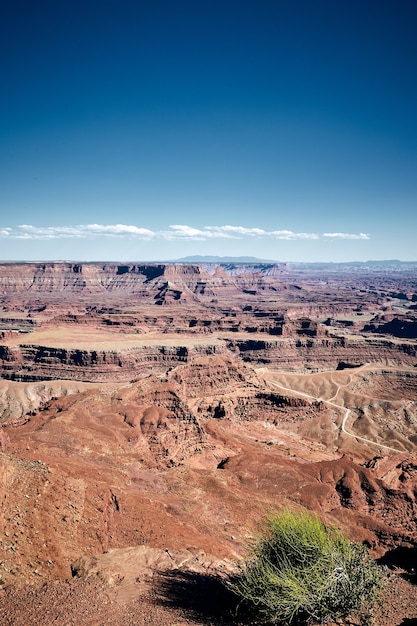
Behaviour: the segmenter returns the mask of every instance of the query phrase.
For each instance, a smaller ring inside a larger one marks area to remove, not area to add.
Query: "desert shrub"
[[[340,531],[321,522],[316,516],[306,513],[294,513],[287,510],[269,516],[263,533],[256,543],[251,554],[238,573],[229,583],[232,590],[240,600],[239,607],[245,606],[258,622],[277,624],[296,624],[325,623],[330,620],[345,617],[358,609],[370,611],[381,587],[381,577],[379,569],[364,547],[348,540]]]

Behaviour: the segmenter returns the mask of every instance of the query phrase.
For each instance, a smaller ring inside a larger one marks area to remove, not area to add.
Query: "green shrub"
[[[307,513],[293,513],[286,510],[269,517],[263,534],[257,542],[251,555],[230,584],[233,591],[259,622],[277,624],[308,624],[314,622],[322,623],[346,616],[358,609],[371,608],[381,587],[380,569],[368,555],[364,547],[351,542],[339,531],[322,523],[317,517]]]

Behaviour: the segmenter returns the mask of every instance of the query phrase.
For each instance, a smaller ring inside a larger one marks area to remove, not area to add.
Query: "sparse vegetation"
[[[382,585],[382,577],[379,569],[364,547],[348,540],[340,531],[321,522],[316,516],[306,513],[293,513],[286,510],[268,517],[265,529],[239,573],[230,583],[233,592],[240,598],[239,609],[245,608],[259,623],[284,624],[300,624],[323,623],[345,617],[359,609],[370,615]]]

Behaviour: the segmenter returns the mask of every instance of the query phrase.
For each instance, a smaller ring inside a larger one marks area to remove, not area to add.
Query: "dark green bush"
[[[293,513],[286,510],[269,517],[263,534],[256,544],[251,555],[231,583],[232,590],[241,600],[240,604],[250,610],[259,622],[277,624],[297,624],[322,623],[344,617],[359,609],[370,609],[375,602],[381,586],[380,570],[368,555],[364,547],[350,541],[339,531],[322,523],[316,516],[306,513]]]

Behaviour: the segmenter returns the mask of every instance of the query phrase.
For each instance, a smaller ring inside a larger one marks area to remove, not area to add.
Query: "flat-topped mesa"
[[[327,328],[323,325],[307,317],[303,317],[299,319],[285,319],[285,323],[283,325],[282,335],[289,337],[325,337],[329,335]]]
[[[277,337],[259,335],[246,338],[231,332],[228,337],[219,338],[209,334],[196,336],[191,340],[180,335],[162,336],[156,339],[149,338],[138,333],[135,337],[121,334],[105,348],[102,342],[81,342],[79,347],[71,344],[67,345],[51,338],[50,343],[17,343],[14,337],[0,346],[0,376],[9,380],[29,381],[63,379],[90,382],[104,382],[129,381],[137,377],[145,376],[152,372],[163,372],[182,363],[186,363],[198,356],[223,355],[233,357],[237,371],[243,361],[257,367],[269,367],[280,370],[299,371],[320,371],[324,369],[339,369],[358,366],[366,362],[384,365],[398,365],[414,366],[417,358],[417,347],[409,343],[377,338],[364,341],[355,338],[310,336]],[[213,379],[223,375],[213,370]]]
[[[189,277],[200,276],[207,278],[211,275],[203,269],[200,265],[194,264],[181,264],[173,263],[171,264],[164,264],[164,275],[168,277],[179,276]]]
[[[12,345],[0,345],[0,376],[6,379],[26,382],[62,379],[89,382],[127,382],[136,377],[146,376],[152,373],[165,371],[199,355],[230,354],[226,344],[213,338],[212,340],[201,341],[189,346],[186,342],[152,342],[111,349],[77,348],[28,344]]]

